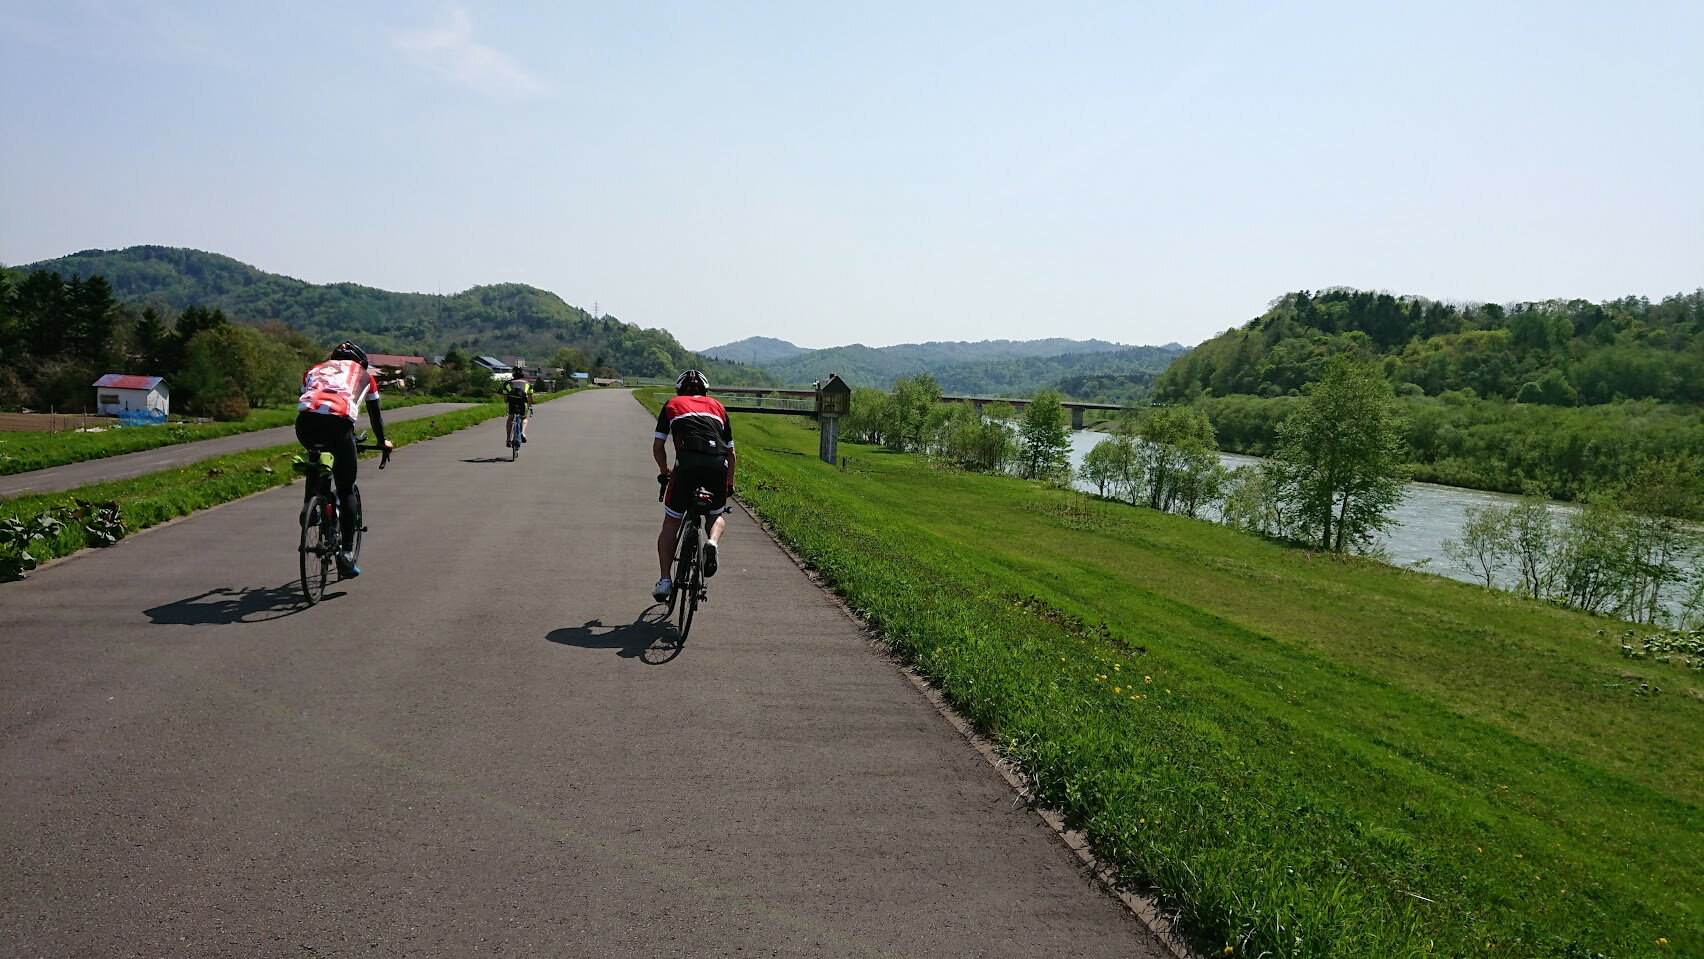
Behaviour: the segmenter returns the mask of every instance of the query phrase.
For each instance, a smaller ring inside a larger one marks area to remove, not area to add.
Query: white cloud
[[[413,61],[457,83],[487,96],[504,99],[522,99],[547,95],[552,92],[549,85],[530,74],[506,54],[474,40],[471,20],[465,10],[458,7],[450,10],[446,23],[435,27],[391,34],[392,43]]]

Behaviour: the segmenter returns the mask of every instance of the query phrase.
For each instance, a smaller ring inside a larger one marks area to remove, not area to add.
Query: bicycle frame
[[[333,472],[334,454],[323,447],[308,447],[306,456],[297,460],[296,467],[305,477],[304,502],[299,518],[301,529],[298,558],[303,593],[310,605],[322,599],[331,567],[343,552],[351,553],[351,563],[358,557],[364,528],[359,485],[351,485],[349,503],[344,503],[336,492]],[[348,543],[344,542],[341,513],[346,509],[353,510],[353,527]],[[381,449],[360,442],[366,438],[363,434],[357,438],[356,450]],[[386,451],[379,468],[385,469],[390,452]]]

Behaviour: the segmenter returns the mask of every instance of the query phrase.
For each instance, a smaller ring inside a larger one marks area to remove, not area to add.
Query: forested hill
[[[444,353],[455,347],[473,353],[516,355],[545,364],[564,347],[580,350],[588,364],[632,376],[666,376],[688,366],[706,367],[719,382],[776,386],[778,377],[747,365],[711,361],[687,350],[666,330],[641,328],[609,316],[597,317],[545,290],[514,283],[480,286],[452,295],[398,293],[350,283],[320,285],[260,270],[223,255],[172,247],[141,246],[115,251],[92,250],[20,267],[20,271],[47,270],[66,276],[103,276],[121,301],[178,311],[194,306],[222,309],[236,319],[254,323],[279,320],[322,344],[352,337],[371,351],[410,354]]]
[[[1252,322],[1205,342],[1172,364],[1153,385],[1156,400],[1175,401],[1203,395],[1290,395],[1317,378],[1327,356],[1346,351],[1377,360],[1401,392],[1434,396],[1449,392],[1557,406],[1603,404],[1622,398],[1685,403],[1704,402],[1704,290],[1670,296],[1657,303],[1634,297],[1598,303],[1580,300],[1468,305],[1347,289],[1287,294]]]
[[[948,392],[994,393],[1025,395],[1044,389],[1057,388],[1063,378],[1073,377],[1079,387],[1089,383],[1084,377],[1098,377],[1093,384],[1100,393],[1126,399],[1145,391],[1148,382],[1186,349],[1174,344],[1163,347],[1133,347],[1101,340],[1040,339],[1036,340],[941,341],[901,344],[877,348],[860,344],[804,351],[782,340],[764,340],[756,354],[743,353],[760,337],[706,350],[706,354],[731,358],[752,354],[752,361],[792,383],[809,383],[834,372],[856,385],[888,387],[899,377],[931,372]]]
[[[704,355],[737,362],[756,364],[810,352],[806,349],[784,340],[761,336],[752,336],[744,339],[701,351]]]

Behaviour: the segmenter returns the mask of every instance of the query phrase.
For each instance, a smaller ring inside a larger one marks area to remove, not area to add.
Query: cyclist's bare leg
[[[530,414],[523,417],[521,429],[523,440],[527,439],[527,430],[530,423]]]
[[[504,431],[505,445],[507,445],[512,434],[514,418],[514,414],[507,414],[506,418]]]
[[[708,539],[719,544],[727,524],[727,516],[725,512],[716,517],[711,527]]]
[[[678,533],[682,520],[665,516],[662,528],[657,541],[657,546],[660,569],[660,578],[671,578],[670,568],[674,557],[674,550]]]

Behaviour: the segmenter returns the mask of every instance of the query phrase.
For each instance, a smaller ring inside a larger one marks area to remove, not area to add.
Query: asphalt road
[[[499,420],[398,452],[389,471],[361,468],[369,525],[361,576],[306,610],[297,603],[294,562],[296,487],[265,493],[84,553],[0,588],[0,941],[7,956],[1163,956],[1163,948],[1117,902],[1093,887],[1076,859],[982,758],[745,515],[735,515],[711,598],[683,647],[667,628],[645,625],[659,516],[649,454],[651,419],[626,393],[587,392],[541,406],[520,461],[507,462]]]
[[[236,452],[270,447],[296,442],[292,425],[173,445],[0,477],[0,497],[16,496],[22,493],[45,493],[71,489],[84,485],[146,474]],[[470,403],[431,403],[401,408],[381,413],[387,424],[468,408]],[[358,428],[369,428],[364,413]]]

